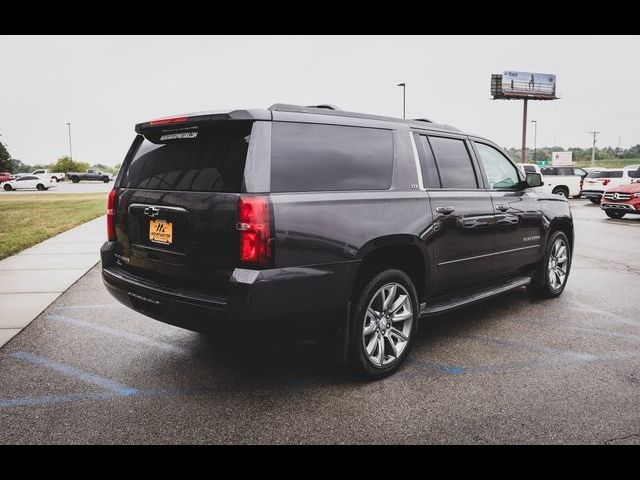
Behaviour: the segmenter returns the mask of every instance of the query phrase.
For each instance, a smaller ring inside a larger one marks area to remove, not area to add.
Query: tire
[[[47,189],[41,184],[37,184],[36,187],[38,191],[43,191]]]
[[[625,212],[622,212],[610,210],[605,210],[606,215],[610,218],[615,219],[620,219],[624,217],[625,216]]]
[[[560,296],[566,285],[570,271],[571,263],[571,247],[567,237],[564,232],[557,230],[551,234],[546,246],[543,258],[536,269],[532,282],[528,288],[530,292],[537,296],[545,298],[554,298]],[[564,261],[557,261],[558,258],[564,258]],[[566,248],[562,253],[562,247]],[[560,273],[564,271],[564,276]]]
[[[73,183],[77,183],[79,182],[79,178],[75,176],[73,176],[72,178],[71,176],[71,180]]]
[[[109,178],[107,177],[103,177],[103,179],[102,179],[104,183],[108,183],[109,182]]]
[[[55,181],[57,183],[60,181],[57,177],[52,177]]]
[[[553,189],[552,193],[558,195],[568,198],[569,196],[569,192],[567,188],[565,187],[557,187]]]
[[[402,365],[410,350],[418,330],[419,307],[417,295],[413,282],[404,272],[394,269],[388,269],[371,276],[365,286],[356,294],[353,304],[355,305],[351,316],[350,331],[349,360],[356,374],[370,380],[381,379],[395,372]],[[384,313],[397,302],[401,302],[397,307],[395,316],[399,318],[394,323],[389,316],[377,316]],[[390,304],[384,305],[384,298],[390,298]],[[365,334],[365,328],[370,331]],[[404,295],[404,302],[400,299]]]
[[[594,204],[598,204],[600,203],[600,199],[598,198],[591,198],[593,197],[589,198],[590,202]]]
[[[7,184],[5,184],[4,187],[3,187],[5,191],[12,191],[13,189],[11,185]]]

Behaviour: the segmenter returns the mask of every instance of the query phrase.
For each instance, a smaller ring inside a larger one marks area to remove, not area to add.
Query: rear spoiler
[[[270,111],[264,110],[235,110],[229,111],[204,112],[180,115],[156,119],[146,122],[136,124],[135,129],[136,133],[141,134],[152,128],[164,127],[181,126],[187,124],[191,125],[205,122],[231,120],[272,120],[272,115]]]

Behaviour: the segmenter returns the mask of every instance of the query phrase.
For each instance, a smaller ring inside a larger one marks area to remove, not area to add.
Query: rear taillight
[[[237,228],[239,232],[240,248],[240,261],[262,265],[266,265],[271,259],[271,234],[270,215],[268,199],[265,197],[240,197],[238,203],[238,219]]]
[[[604,186],[608,185],[608,183],[612,180],[608,179],[602,179],[602,182]]]
[[[115,223],[116,211],[117,189],[114,188],[109,192],[107,206],[107,233],[108,241],[115,241],[116,239]]]

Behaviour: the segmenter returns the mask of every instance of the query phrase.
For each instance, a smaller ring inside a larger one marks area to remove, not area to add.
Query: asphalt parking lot
[[[415,347],[406,365],[394,376],[376,383],[356,383],[341,367],[328,362],[312,344],[239,346],[221,351],[203,336],[156,322],[119,305],[105,292],[97,265],[0,351],[0,443],[609,443],[640,443],[640,254],[640,217],[612,221],[587,200],[571,200],[576,227],[576,246],[571,274],[564,294],[557,300],[534,300],[522,289],[453,313],[423,321]]]

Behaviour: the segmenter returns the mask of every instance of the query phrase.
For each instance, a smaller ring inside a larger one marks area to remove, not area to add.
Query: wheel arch
[[[368,277],[378,271],[388,268],[397,268],[405,272],[412,280],[416,288],[419,301],[424,301],[430,277],[430,270],[429,255],[424,244],[419,237],[408,234],[397,234],[376,238],[366,243],[358,252],[357,256],[360,260],[353,274],[350,284],[350,294],[349,298],[353,298],[356,293]]]

